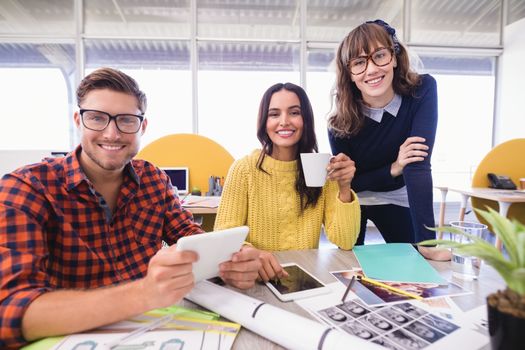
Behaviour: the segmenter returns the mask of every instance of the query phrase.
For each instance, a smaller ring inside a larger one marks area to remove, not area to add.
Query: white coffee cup
[[[332,156],[331,154],[327,153],[302,153],[300,154],[304,176],[305,178],[306,186],[311,187],[323,187],[326,181],[327,173],[326,169]]]
[[[519,189],[525,191],[525,178],[520,178],[519,181]]]

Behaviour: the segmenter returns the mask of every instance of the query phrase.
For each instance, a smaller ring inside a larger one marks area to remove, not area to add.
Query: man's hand
[[[227,283],[240,289],[248,289],[253,286],[258,275],[258,270],[260,269],[261,263],[259,259],[259,251],[256,249],[248,245],[244,245],[241,250],[233,255],[231,260],[220,264],[220,277]]]
[[[421,137],[414,136],[412,137],[408,137],[404,143],[400,147],[397,160],[392,164],[391,169],[391,173],[392,177],[396,177],[401,175],[405,166],[409,164],[414,162],[423,161],[428,154],[426,151],[428,151],[429,147],[423,143],[425,139]]]
[[[172,245],[171,247],[159,250],[150,260],[146,277],[141,280],[142,295],[147,306],[146,309],[151,309],[169,306],[174,304],[181,300],[194,286],[194,277],[192,271],[192,264],[198,260],[197,254],[192,251],[176,251],[176,245]]]
[[[262,281],[267,282],[272,279],[279,278],[288,277],[288,273],[284,270],[273,254],[267,251],[259,250],[259,257],[261,261],[261,266],[258,273]]]

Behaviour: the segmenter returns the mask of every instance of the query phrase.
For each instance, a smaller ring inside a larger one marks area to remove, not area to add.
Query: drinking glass
[[[461,279],[472,280],[478,278],[481,264],[481,260],[479,258],[461,254],[459,253],[453,248],[451,261],[453,276]],[[481,238],[483,233],[487,228],[487,226],[478,222],[460,221],[450,221],[450,226],[458,229],[468,234]],[[460,243],[469,243],[472,241],[467,237],[455,234],[457,235],[452,235],[451,239]]]

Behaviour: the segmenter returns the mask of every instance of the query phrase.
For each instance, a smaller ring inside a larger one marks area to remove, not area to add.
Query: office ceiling
[[[307,4],[306,41],[314,43],[338,43],[351,28],[369,19],[382,18],[397,28],[399,37],[415,45],[495,48],[500,46],[500,27],[502,0],[411,0],[410,33],[403,33],[404,13],[403,0],[305,0]],[[84,0],[82,37],[85,41],[86,63],[120,62],[124,64],[148,60],[181,68],[188,68],[190,51],[188,39],[191,35],[191,19],[190,0]],[[300,0],[197,0],[197,29],[198,47],[201,67],[209,67],[249,57],[248,63],[258,62],[275,63],[275,67],[296,66],[300,35]],[[76,23],[73,0],[0,0],[0,66],[25,63],[33,65],[51,64],[74,69]],[[508,24],[525,17],[525,0],[508,0]]]
[[[197,0],[199,38],[213,35],[217,37],[246,39],[257,38],[293,39],[299,34],[300,0]],[[190,0],[84,0],[85,33],[95,35],[123,35],[127,34],[158,37],[168,36],[187,37],[190,32]],[[499,31],[499,25],[502,0],[412,0],[410,12],[412,17],[411,26],[414,32],[420,31],[432,36],[431,41],[439,41],[439,36],[443,35],[443,43],[451,38],[449,32],[490,34]],[[340,28],[344,34],[354,26],[366,20],[380,17],[402,29],[403,17],[403,0],[305,0],[307,4],[307,28],[315,28],[316,33],[309,33],[313,39],[324,41],[340,41]],[[73,0],[1,0],[0,5],[0,34],[55,34],[66,35],[75,33]],[[508,24],[525,17],[525,0],[509,0]],[[489,46],[494,44],[488,37],[486,42],[481,41],[475,45]]]

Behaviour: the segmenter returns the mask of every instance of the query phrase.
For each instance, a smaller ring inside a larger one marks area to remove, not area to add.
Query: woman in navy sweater
[[[352,184],[360,199],[362,216],[360,233],[356,244],[364,244],[367,220],[372,220],[387,242],[405,242],[414,243],[435,237],[435,233],[424,227],[434,227],[432,176],[430,160],[437,126],[437,91],[435,79],[429,75],[420,75],[410,70],[408,54],[395,35],[395,29],[380,20],[362,24],[351,31],[339,46],[337,54],[337,77],[335,89],[335,109],[329,120],[329,139],[333,154],[345,153],[354,161],[357,169]],[[449,251],[419,247],[420,252],[427,258],[442,260],[449,258]]]

